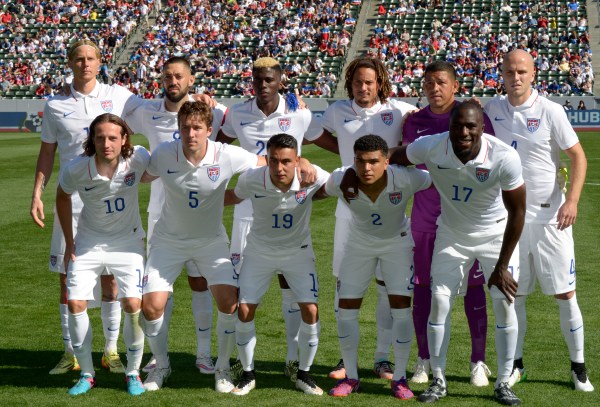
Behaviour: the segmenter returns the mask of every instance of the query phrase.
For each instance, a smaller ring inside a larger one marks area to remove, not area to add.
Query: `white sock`
[[[412,317],[412,307],[401,309],[391,309],[391,313],[393,320],[393,327],[392,331],[395,339],[393,345],[394,345],[395,367],[393,378],[396,381],[402,378],[406,378],[406,368],[409,359],[414,331],[414,327]]]
[[[127,350],[127,358],[126,375],[139,375],[139,369],[143,355],[144,345],[144,334],[140,322],[140,317],[141,313],[139,309],[136,313],[124,313],[125,317],[123,327],[123,337]]]
[[[235,335],[236,329],[235,329],[237,318],[237,311],[232,314],[226,314],[218,311],[217,326],[218,352],[218,356],[215,369],[220,370],[228,370],[230,366],[229,361],[234,349],[236,336]]]
[[[286,330],[287,351],[286,362],[298,360],[298,333],[301,321],[301,314],[300,309],[295,299],[291,289],[281,289],[282,297],[282,313],[285,324]]]
[[[192,310],[195,322],[197,343],[197,356],[204,354],[210,355],[211,349],[212,308],[212,296],[209,290],[200,292],[196,291],[192,291]]]
[[[513,304],[509,303],[505,298],[501,299],[492,297],[492,302],[494,310],[496,326],[495,333],[496,349],[497,355],[498,373],[496,382],[496,386],[503,382],[507,382],[513,369],[514,357],[516,347],[518,332],[518,323],[516,313]]]
[[[243,367],[244,371],[250,371],[254,369],[254,354],[256,343],[256,333],[254,321],[247,322],[245,323],[238,320],[236,323],[236,331],[235,335],[237,346],[239,359]]]
[[[433,378],[441,378],[445,386],[445,379],[444,375],[447,359],[447,355],[450,332],[450,314],[453,304],[453,299],[447,295],[437,294],[432,294],[432,303],[428,326],[428,344],[430,355],[430,364]]]
[[[560,324],[562,332],[568,347],[571,361],[578,363],[584,363],[584,325],[582,316],[575,294],[570,300],[556,300],[559,306]]]
[[[357,358],[358,346],[360,338],[360,332],[358,319],[359,311],[358,309],[349,309],[339,308],[338,313],[338,319],[337,323],[338,327],[338,337],[347,377],[351,379],[358,379],[357,364]]]
[[[75,314],[69,313],[68,319],[69,329],[75,356],[77,357],[81,370],[81,374],[88,374],[92,376],[95,376],[93,365],[91,349],[92,343],[92,331],[86,309],[83,312]]]
[[[106,353],[117,350],[117,344],[121,321],[121,306],[119,301],[107,302],[102,300],[101,305],[101,317],[103,325],[103,330],[106,341],[104,351]]]
[[[70,354],[74,354],[69,331],[69,326],[68,321],[69,317],[68,306],[67,304],[59,304],[59,308],[61,323],[61,329],[63,337],[63,341],[65,352]]]
[[[168,368],[170,364],[168,353],[168,326],[165,322],[163,313],[158,319],[150,321],[146,319],[143,323],[144,332],[153,355],[156,359],[158,368]]]
[[[516,348],[515,353],[515,359],[522,359],[524,352],[524,341],[527,329],[526,296],[519,296],[515,298],[514,306],[517,318],[518,326],[518,332]]]
[[[320,331],[321,328],[319,320],[314,324],[308,324],[302,321],[300,327],[298,344],[299,342],[299,369],[305,371],[309,371],[313,363],[318,347]]]
[[[378,298],[376,309],[377,339],[374,360],[376,362],[384,360],[389,360],[389,350],[393,340],[393,323],[388,294],[385,286],[377,284]]]

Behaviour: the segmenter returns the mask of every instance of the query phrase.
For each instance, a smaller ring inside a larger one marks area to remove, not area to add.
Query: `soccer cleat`
[[[233,381],[238,381],[241,377],[244,370],[242,365],[239,359],[238,360],[234,360],[236,361],[230,365],[230,374]]]
[[[104,353],[101,360],[101,364],[104,369],[108,369],[112,373],[125,373],[125,369],[120,359],[118,352],[114,350],[108,353]]]
[[[489,384],[488,378],[491,374],[491,372],[484,362],[480,361],[476,363],[471,363],[471,377],[470,382],[473,386],[480,387],[488,386]]]
[[[430,363],[429,359],[423,359],[418,356],[417,361],[415,367],[415,371],[411,379],[411,382],[416,383],[426,383],[429,381],[428,376],[430,369]]]
[[[521,404],[521,400],[518,398],[514,392],[509,386],[508,382],[500,382],[494,391],[494,397],[496,401],[503,405],[516,406]]]
[[[384,360],[380,361],[374,363],[373,372],[382,379],[392,380],[393,376],[394,368],[394,364],[389,361]]]
[[[333,370],[328,374],[328,377],[337,380],[341,380],[345,378],[346,376],[346,372],[344,364],[343,359],[340,359],[340,360]]]
[[[165,368],[161,368],[157,367],[151,371],[147,376],[144,382],[144,387],[146,391],[156,391],[163,387],[164,383],[166,383],[168,379],[171,374],[171,367]]]
[[[295,383],[297,379],[297,375],[299,367],[299,362],[294,360],[292,360],[287,362],[284,368],[284,372],[285,376],[290,378],[291,381]]]
[[[232,380],[230,370],[223,370],[215,369],[215,390],[220,393],[230,393],[233,389],[235,387]]]
[[[236,386],[231,390],[231,394],[239,396],[245,395],[255,388],[256,384],[254,370],[250,371],[244,371],[241,376],[240,380]]]
[[[58,363],[54,368],[49,371],[49,374],[54,375],[62,374],[66,373],[71,370],[76,371],[81,369],[76,358],[72,353],[65,352]]]
[[[142,369],[143,372],[148,373],[155,369],[157,365],[156,358],[152,355],[150,360],[148,362]]]
[[[571,378],[574,384],[575,390],[580,391],[586,392],[590,392],[594,391],[594,387],[589,380],[585,367],[581,369],[573,370],[571,372]]]
[[[335,397],[345,397],[349,395],[354,392],[354,393],[358,391],[360,383],[360,379],[351,379],[346,377],[337,382],[335,386],[330,390],[328,394]]]
[[[296,388],[303,391],[305,394],[312,395],[319,395],[319,396],[323,394],[323,390],[319,387],[317,385],[313,378],[308,371],[298,370],[297,375],[297,379],[295,383]]]
[[[140,375],[131,374],[133,375],[127,375],[125,379],[126,380],[127,390],[129,395],[135,396],[140,395],[145,392],[145,389],[139,376]]]
[[[77,383],[67,391],[69,395],[75,396],[87,393],[91,388],[95,387],[96,383],[95,379],[91,375],[85,374],[86,375],[81,375]]]
[[[447,389],[442,379],[434,377],[430,385],[423,393],[418,396],[418,401],[429,403],[437,402],[441,398],[445,397],[447,394]]]
[[[211,358],[210,354],[202,354],[197,357],[196,361],[196,365],[200,372],[200,373],[205,374],[211,375],[214,374],[215,370],[212,358]]]
[[[405,377],[403,377],[397,381],[391,380],[391,387],[392,393],[394,397],[399,399],[406,400],[413,398],[414,396],[413,392],[409,389],[408,383]]]
[[[518,383],[526,381],[527,377],[527,373],[524,367],[523,369],[516,367],[514,367],[512,372],[510,376],[509,375],[508,383],[509,387],[513,387],[516,383]]]

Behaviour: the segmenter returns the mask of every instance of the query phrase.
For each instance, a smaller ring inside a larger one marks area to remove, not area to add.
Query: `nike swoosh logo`
[[[309,343],[309,347],[312,347],[310,348],[315,347],[319,344],[317,343]]]
[[[437,167],[439,169],[446,170],[451,168],[444,167],[441,167],[439,164]]]
[[[411,339],[407,341],[401,341],[397,339],[396,342],[396,343],[400,344],[404,344],[409,343],[413,340]]]
[[[494,120],[497,121],[502,121],[506,119],[502,118],[495,117]]]
[[[93,186],[91,187],[84,187],[85,191],[89,191],[95,189],[96,187],[97,186]]]
[[[63,117],[65,118],[69,116],[75,112],[73,111],[71,112],[67,112],[63,113]]]
[[[570,329],[570,332],[574,332],[584,327],[583,326],[582,324],[581,326],[578,326],[580,327],[574,329]]]
[[[169,170],[168,168],[167,172],[168,174],[172,174],[180,172],[177,170]]]
[[[248,122],[240,122],[240,126],[245,126],[252,123],[252,121]]]
[[[114,329],[111,329],[109,326],[107,329],[112,332],[118,331],[119,329],[118,327]]]
[[[358,120],[356,119],[344,119],[344,123],[352,122],[353,121]]]
[[[440,323],[438,324],[429,322],[428,324],[431,326],[443,326],[444,324],[445,323]]]
[[[419,129],[418,131],[417,129],[417,134],[420,134],[428,130],[429,129]]]
[[[224,333],[227,334],[232,334],[236,332],[235,330],[231,331],[229,330],[225,330]]]
[[[568,285],[573,285],[575,282],[575,280],[574,280],[570,282],[569,281]]]
[[[475,279],[479,278],[483,276],[483,273],[474,273],[473,276],[474,280]]]
[[[314,295],[314,298],[318,298],[319,297],[317,293],[312,294]]]
[[[161,118],[164,116],[152,116],[152,120],[156,120]]]
[[[211,328],[210,327],[205,329],[199,328],[198,327],[198,331],[202,332],[209,331]]]
[[[474,311],[476,311],[481,310],[486,308],[486,305],[482,305],[484,306],[474,307]]]
[[[338,336],[339,339],[349,338],[347,337],[351,336],[349,334],[345,336]]]
[[[134,349],[128,348],[128,351],[133,352],[138,352],[142,350],[142,348],[138,349]]]
[[[510,327],[510,325],[506,326],[502,326],[496,325],[496,328],[499,329],[505,329],[509,327]]]
[[[237,346],[245,346],[249,344],[251,342],[249,341],[245,343],[237,343]]]
[[[264,195],[259,195],[255,194],[255,198],[263,198],[266,196]]]
[[[300,309],[288,309],[288,313],[296,313],[300,311]]]

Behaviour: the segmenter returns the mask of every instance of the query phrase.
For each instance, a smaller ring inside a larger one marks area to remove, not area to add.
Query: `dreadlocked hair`
[[[352,88],[352,81],[356,71],[360,68],[366,68],[374,70],[376,74],[376,78],[379,89],[378,90],[378,98],[382,104],[386,102],[391,92],[391,84],[387,70],[381,60],[377,58],[368,57],[359,57],[353,60],[347,67],[345,75],[345,86],[349,99],[354,99]]]

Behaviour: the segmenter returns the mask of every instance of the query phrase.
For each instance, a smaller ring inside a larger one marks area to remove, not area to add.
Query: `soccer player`
[[[246,199],[252,202],[253,220],[248,236],[239,281],[240,292],[239,297],[240,301],[236,326],[236,338],[239,357],[243,367],[243,374],[231,394],[246,395],[255,387],[254,350],[256,345],[255,312],[275,272],[282,272],[298,302],[302,319],[298,335],[299,359],[296,387],[307,394],[322,395],[323,391],[317,385],[309,372],[318,348],[320,325],[318,314],[318,283],[309,225],[313,198],[321,186],[325,184],[329,176],[327,172],[317,167],[317,181],[309,187],[303,189],[297,175],[299,161],[297,140],[292,135],[278,134],[269,139],[266,146],[268,168],[262,167],[250,170],[241,175],[234,190],[229,192],[234,204]]]
[[[232,106],[219,133],[217,140],[228,144],[238,138],[241,148],[258,155],[266,155],[266,144],[270,136],[280,133],[291,135],[298,141],[298,152],[300,155],[303,139],[312,140],[320,135],[321,129],[320,124],[314,119],[310,110],[298,108],[295,96],[289,94],[284,97],[278,93],[283,86],[281,81],[282,69],[277,60],[269,57],[256,59],[252,69],[255,98]],[[282,293],[282,313],[286,328],[287,353],[284,373],[294,381],[298,367],[298,336],[301,319],[300,310],[291,290],[281,273],[278,277]],[[243,260],[243,252],[252,222],[252,204],[248,199],[235,206],[231,242],[231,260],[239,271]],[[303,171],[312,173],[303,175],[303,182],[313,177],[312,166],[308,165],[301,159],[300,165]]]
[[[398,399],[409,399],[413,397],[406,378],[406,371],[413,335],[413,327],[411,311],[411,299],[413,292],[413,243],[406,211],[406,205],[415,192],[428,188],[432,182],[427,172],[419,169],[389,166],[387,141],[376,135],[368,135],[358,138],[354,144],[354,168],[358,181],[358,196],[348,204],[351,216],[346,243],[346,252],[341,260],[338,281],[339,300],[337,321],[339,341],[347,377],[339,381],[329,393],[333,396],[344,397],[359,389],[357,365],[359,337],[359,310],[365,293],[378,265],[388,295],[393,322],[392,337],[394,344],[395,368],[391,383],[392,394]],[[328,195],[344,197],[340,186],[346,167],[333,171],[325,189]]]
[[[150,160],[149,152],[141,146],[132,147],[130,143],[132,132],[121,118],[108,112],[97,117],[90,125],[90,133],[84,144],[84,154],[74,159],[61,171],[56,201],[56,210],[65,238],[64,265],[67,276],[69,327],[73,348],[81,368],[80,380],[67,392],[71,395],[85,394],[96,384],[92,356],[92,331],[87,311],[88,300],[94,300],[94,289],[105,269],[115,277],[119,291],[118,297],[125,313],[123,336],[127,350],[127,367],[125,371],[128,392],[132,395],[141,395],[144,390],[138,371],[143,353],[144,336],[139,322],[142,291],[142,276],[144,265],[144,232],[139,213],[138,186]],[[82,205],[74,239],[72,220],[72,196],[77,190]]]
[[[230,392],[233,386],[229,368],[229,358],[233,352],[237,302],[237,275],[230,262],[227,235],[222,224],[223,200],[227,183],[234,174],[265,163],[264,159],[235,146],[226,145],[208,140],[212,130],[212,110],[207,104],[200,102],[184,102],[178,113],[178,124],[180,139],[160,144],[154,151],[146,173],[153,179],[161,176],[165,192],[165,202],[149,243],[150,249],[144,277],[143,300],[144,330],[157,364],[156,368],[150,372],[144,383],[145,389],[152,391],[160,389],[171,373],[168,351],[168,326],[164,324],[164,310],[174,282],[186,262],[193,261],[198,269],[187,269],[188,274],[199,272],[207,281],[218,308],[217,330],[218,346],[218,357],[215,367],[215,389],[219,392]]]
[[[41,146],[38,158],[30,213],[35,223],[43,228],[45,217],[42,195],[44,189],[50,179],[56,151],[58,148],[61,168],[83,152],[82,146],[89,133],[89,126],[93,119],[101,114],[110,112],[119,116],[131,112],[145,102],[122,87],[116,85],[110,86],[99,83],[96,79],[101,61],[100,49],[90,40],[78,40],[70,46],[68,54],[68,65],[73,71],[73,81],[70,87],[70,95],[58,95],[48,101],[44,109],[44,119],[42,125]],[[68,325],[66,277],[63,259],[65,244],[62,230],[59,222],[55,221],[53,225],[53,235],[51,243],[49,267],[51,271],[60,273],[60,308],[61,323],[65,352],[58,364],[51,370],[49,374],[62,374],[79,368],[74,355]],[[117,341],[119,334],[121,315],[121,308],[117,298],[117,290],[113,276],[105,275],[101,277],[102,289],[102,298],[101,313],[106,341],[101,365],[113,372],[125,372],[117,351]],[[73,226],[75,230],[82,205],[76,190],[72,195]]]
[[[506,55],[502,64],[502,73],[507,94],[488,103],[485,108],[493,122],[497,136],[517,151],[523,164],[523,174],[528,188],[525,227],[519,243],[521,271],[515,307],[519,324],[516,354],[510,384],[525,380],[526,374],[523,363],[523,345],[527,326],[525,302],[528,294],[533,293],[537,279],[544,294],[554,296],[559,306],[560,326],[569,351],[571,362],[571,377],[577,391],[594,391],[587,375],[584,360],[584,330],[582,314],[577,302],[575,287],[576,279],[572,227],[577,217],[577,207],[582,191],[587,169],[587,161],[581,145],[561,106],[541,96],[531,87],[535,74],[532,56],[522,50],[515,50]],[[559,181],[560,151],[564,152],[571,161],[571,184],[566,198]]]
[[[428,339],[431,369],[433,378],[430,387],[417,397],[419,401],[434,402],[447,395],[445,371],[450,331],[450,314],[456,295],[464,295],[467,287],[469,271],[477,259],[485,276],[494,308],[496,327],[495,334],[498,368],[494,397],[500,404],[517,405],[521,402],[507,384],[511,373],[517,334],[517,323],[513,300],[517,290],[518,268],[518,241],[525,218],[525,188],[518,154],[504,143],[484,133],[483,111],[475,102],[462,102],[452,112],[449,132],[423,137],[406,146],[396,149],[389,161],[403,165],[426,164],[434,184],[440,194],[441,208],[431,268],[432,303],[428,326]]]
[[[431,263],[437,225],[436,221],[440,213],[440,197],[435,187],[415,193],[411,217],[411,230],[415,245],[414,257],[415,277],[415,285],[413,301],[413,318],[418,350],[418,356],[414,374],[410,381],[416,383],[427,383],[429,379],[429,355],[427,337],[427,324],[431,307]],[[423,91],[428,101],[428,106],[407,116],[404,122],[402,132],[403,136],[402,143],[406,145],[420,137],[448,131],[451,112],[460,102],[456,101],[454,96],[459,86],[453,65],[445,61],[438,60],[427,65],[424,72]],[[468,288],[464,300],[464,307],[471,335],[471,384],[478,386],[488,386],[490,371],[485,364],[485,356],[487,329],[487,312],[483,273],[479,269],[477,262],[469,272]],[[488,117],[484,114],[484,128],[488,134],[494,135],[493,129]],[[425,164],[418,167],[426,169]]]
[[[346,70],[345,83],[348,99],[335,102],[327,108],[322,119],[323,133],[314,143],[333,152],[339,152],[342,165],[349,166],[353,164],[354,157],[353,144],[361,136],[375,134],[381,136],[391,148],[400,145],[402,138],[402,119],[407,112],[414,110],[414,106],[388,97],[391,91],[391,85],[386,68],[378,58],[360,57],[351,62]],[[378,269],[376,273],[378,300],[376,312],[377,330],[377,342],[374,358],[374,373],[383,378],[391,380],[393,375],[393,368],[388,356],[392,340],[392,318],[386,288]],[[343,200],[338,200],[334,239],[333,274],[337,277],[341,271],[340,264],[344,257],[345,243],[348,238],[348,231],[351,220],[350,211]],[[342,359],[331,373],[329,377],[339,380],[347,376]],[[338,300],[336,291],[335,305],[336,317]]]
[[[127,122],[134,131],[146,135],[152,152],[162,142],[179,139],[179,131],[177,125],[177,113],[183,104],[194,99],[189,93],[195,79],[188,60],[181,57],[172,57],[164,63],[162,70],[162,80],[165,96],[163,100],[145,104],[126,117]],[[200,372],[206,374],[214,374],[214,366],[211,356],[212,298],[208,289],[205,277],[193,277],[199,275],[194,261],[188,261],[185,266],[189,270],[193,270],[188,276],[188,281],[192,291],[192,310],[194,317],[197,341],[196,365]],[[150,200],[148,208],[148,226],[147,241],[151,239],[154,227],[160,215],[161,208],[164,202],[164,189],[160,178],[152,182]],[[227,108],[221,104],[217,104],[213,110],[212,134],[210,138],[214,140],[223,122]],[[169,296],[165,313],[165,324],[169,325],[173,301]],[[143,370],[148,372],[156,366],[156,360],[152,357]]]

